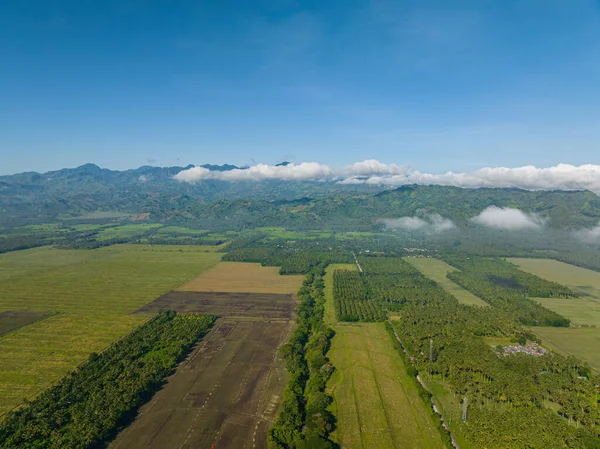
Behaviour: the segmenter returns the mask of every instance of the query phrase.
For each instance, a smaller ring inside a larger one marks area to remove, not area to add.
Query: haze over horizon
[[[600,164],[600,6],[595,0],[500,2],[496,1],[424,2],[399,2],[380,0],[320,2],[284,0],[275,2],[146,2],[142,1],[87,3],[64,1],[9,2],[0,13],[0,48],[4,62],[0,77],[0,135],[1,175],[33,170],[42,172],[91,162],[117,170],[145,165],[244,164],[317,161],[333,167],[370,159],[409,165],[427,173],[468,173],[484,167],[552,167],[561,164]]]

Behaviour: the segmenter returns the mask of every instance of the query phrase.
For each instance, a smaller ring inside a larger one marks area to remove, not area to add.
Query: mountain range
[[[350,185],[333,182],[264,180],[259,182],[206,180],[192,184],[176,181],[174,175],[193,166],[179,167],[157,167],[147,166],[123,171],[104,169],[91,163],[79,167],[42,173],[30,172],[0,177],[0,224],[6,226],[47,222],[97,211],[110,211],[139,214],[149,212],[151,220],[184,222],[192,220],[213,227],[220,225],[236,228],[277,225],[309,229],[325,227],[362,230],[377,228],[377,219],[419,216],[438,214],[461,226],[469,226],[471,218],[490,206],[519,209],[526,213],[539,215],[553,227],[570,229],[595,226],[600,220],[600,197],[589,191],[529,191],[517,189],[495,188],[464,189],[455,187],[408,185],[393,189],[372,185]],[[204,164],[204,169],[224,171],[240,168],[231,164],[217,165]]]

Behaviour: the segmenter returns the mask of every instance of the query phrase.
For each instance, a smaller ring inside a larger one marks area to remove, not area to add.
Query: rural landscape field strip
[[[542,339],[543,344],[564,355],[573,355],[588,363],[596,372],[600,374],[600,354],[598,350],[600,343],[600,273],[580,267],[549,259],[517,258],[508,258],[509,261],[519,266],[521,270],[529,272],[545,279],[560,283],[581,294],[580,298],[534,298],[542,305],[570,319],[572,324],[571,328],[562,329],[550,327],[536,327],[531,330]]]
[[[570,288],[583,296],[586,296],[593,300],[600,301],[600,272],[594,271],[566,263],[551,259],[521,258],[507,258],[508,261],[518,266],[520,270],[531,273],[544,279],[559,283]]]
[[[326,273],[324,277],[324,289],[326,302],[325,303],[325,307],[324,322],[327,324],[335,323],[337,321],[335,313],[333,294],[333,274],[336,269],[351,270],[358,270],[356,264],[329,264],[326,269]]]
[[[111,343],[148,319],[148,316],[130,314],[148,302],[183,284],[218,262],[222,255],[206,247],[171,247],[132,245],[120,245],[96,250],[64,250],[39,248],[0,255],[0,311],[21,311],[56,312],[54,315],[21,328],[0,337],[0,415],[28,399],[84,361],[91,352],[99,352]]]
[[[37,448],[80,448],[103,447],[114,436],[116,432],[134,416],[138,408],[160,387],[163,380],[177,363],[206,332],[214,322],[216,317],[199,315],[179,315],[173,312],[167,312],[156,316],[99,354],[94,353],[89,356],[88,360],[32,401],[17,411],[10,413],[0,423],[0,447],[8,449]]]
[[[229,262],[222,262],[177,289],[179,291],[224,292],[222,291],[245,293],[249,292],[258,293],[291,294],[295,294],[301,285],[304,276],[294,275],[280,276],[278,267],[264,267],[257,263]]]
[[[413,265],[425,275],[440,285],[447,292],[455,297],[461,303],[467,305],[471,305],[487,307],[489,304],[462,287],[455,283],[446,276],[448,272],[456,271],[457,269],[438,259],[429,257],[425,258],[411,257],[406,257],[405,260]]]
[[[0,312],[0,336],[4,335],[40,320],[48,317],[53,314],[50,312],[40,312],[18,311],[6,311],[4,312]]]
[[[276,352],[289,333],[290,322],[282,321],[270,323],[258,321],[242,321],[221,318],[215,327],[194,352],[169,380],[166,386],[142,410],[135,422],[118,436],[110,448],[212,447],[237,449],[259,447],[266,448],[266,430],[275,416],[286,376],[282,362]]]
[[[600,374],[600,353],[597,348],[600,348],[600,329],[596,328],[565,328],[543,327],[530,328],[537,335],[540,337],[543,345],[564,355],[571,355],[576,357],[587,363],[596,373]]]
[[[328,354],[337,371],[330,380],[328,388],[333,391],[334,400],[333,409],[338,420],[337,429],[331,436],[343,447],[351,449],[372,447],[391,448],[439,448],[444,447],[439,434],[404,367],[382,323],[335,324],[334,329],[336,333],[332,343],[332,348]]]

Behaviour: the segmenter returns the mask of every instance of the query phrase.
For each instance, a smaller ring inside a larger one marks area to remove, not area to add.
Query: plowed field
[[[219,322],[169,380],[166,386],[143,408],[134,423],[122,432],[111,445],[112,449],[216,448],[224,449],[267,448],[266,438],[267,430],[275,416],[286,380],[284,365],[278,354],[278,349],[286,340],[290,327],[289,321],[241,320],[226,318]]]

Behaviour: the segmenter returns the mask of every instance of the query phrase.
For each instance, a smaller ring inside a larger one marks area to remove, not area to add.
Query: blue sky
[[[551,166],[559,163],[600,164],[600,4],[597,0],[397,1],[384,0],[282,1],[105,1],[8,0],[0,5],[0,174],[31,170],[43,171],[90,162],[116,169],[153,165],[313,161],[337,166],[372,158],[389,163],[406,164],[427,172],[468,171],[487,166]]]

